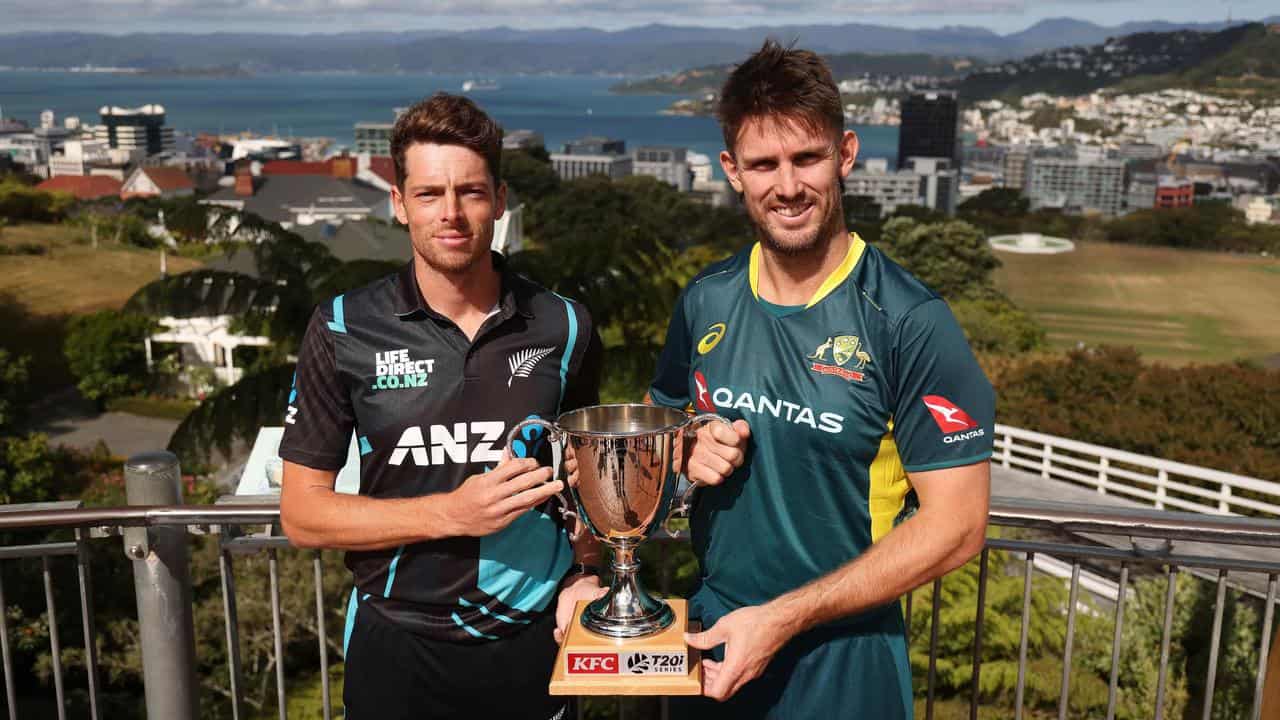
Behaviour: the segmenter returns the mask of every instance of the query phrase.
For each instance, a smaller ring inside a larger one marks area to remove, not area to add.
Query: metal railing
[[[1068,482],[1095,489],[1101,494],[1111,494],[1158,508],[1215,514],[1246,514],[1280,517],[1280,483],[1157,458],[1004,425],[995,425],[995,450],[992,463],[1037,474],[1044,478]],[[1252,497],[1239,495],[1241,491],[1248,492]]]
[[[182,584],[186,545],[192,534],[216,535],[232,716],[246,718],[234,558],[255,553],[267,554],[275,665],[275,696],[279,718],[286,719],[288,691],[282,632],[279,552],[311,553],[324,718],[330,718],[329,652],[326,641],[324,574],[319,552],[292,549],[287,539],[269,530],[279,519],[278,505],[268,503],[234,503],[209,506],[153,505],[97,509],[73,507],[11,508],[0,514],[0,532],[38,529],[71,531],[74,541],[0,547],[0,564],[27,557],[41,559],[50,628],[51,674],[61,719],[66,716],[65,674],[62,666],[50,566],[60,558],[74,558],[78,578],[89,714],[95,720],[101,716],[99,669],[95,652],[94,599],[88,548],[122,536],[124,554],[132,560],[142,634],[143,675],[149,717],[195,718],[197,705],[189,577],[185,594],[163,584],[167,580]],[[1106,718],[1115,718],[1126,606],[1131,603],[1133,577],[1140,572],[1162,578],[1166,585],[1156,701],[1149,717],[1163,719],[1169,669],[1176,585],[1188,573],[1209,574],[1217,586],[1203,717],[1211,717],[1227,590],[1261,605],[1262,618],[1251,718],[1260,715],[1280,567],[1280,521],[1263,519],[1044,503],[993,498],[990,517],[993,533],[979,559],[978,592],[973,627],[970,718],[976,718],[984,700],[979,690],[984,656],[983,641],[993,557],[1011,558],[1024,577],[1015,713],[1023,717],[1028,667],[1034,560],[1038,555],[1053,555],[1071,565],[1058,718],[1068,718],[1072,684],[1072,658],[1079,608],[1091,608],[1080,597],[1082,567],[1116,574],[1120,588],[1112,617],[1114,623]],[[929,605],[928,671],[925,675],[925,720],[933,720],[938,693],[939,598],[947,577],[933,582]],[[18,717],[3,586],[0,582],[0,634],[9,718]],[[175,487],[176,465],[166,470],[154,459],[129,462],[127,480]],[[1129,547],[1106,546],[1084,540],[1083,536],[1119,538]],[[907,595],[905,611],[910,628],[915,595]],[[1247,588],[1247,579],[1259,577],[1266,583]],[[130,491],[130,501],[154,496]],[[1204,547],[1223,551],[1205,555]],[[329,582],[348,584],[346,576]]]

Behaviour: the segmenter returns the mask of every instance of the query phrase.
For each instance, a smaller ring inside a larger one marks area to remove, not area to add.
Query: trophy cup
[[[678,410],[645,404],[593,405],[562,414],[553,423],[535,417],[517,424],[507,438],[510,448],[531,425],[545,428],[552,452],[553,476],[560,476],[563,464],[568,466],[567,483],[573,509],[561,498],[566,516],[576,515],[587,529],[612,551],[612,583],[607,593],[598,600],[580,603],[560,649],[550,688],[552,694],[700,694],[700,670],[683,640],[688,618],[684,599],[660,600],[649,595],[638,582],[636,548],[670,517],[687,515],[695,485],[690,485],[677,508],[670,512],[688,442],[696,428],[711,421],[729,422],[716,414],[691,417]]]

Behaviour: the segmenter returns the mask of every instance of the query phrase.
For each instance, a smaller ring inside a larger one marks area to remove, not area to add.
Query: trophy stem
[[[674,620],[674,613],[665,602],[652,597],[642,587],[637,574],[640,564],[634,553],[640,541],[628,538],[607,540],[612,552],[611,566],[614,573],[610,588],[606,595],[588,605],[582,614],[581,623],[587,629],[595,633],[612,637],[640,637],[655,634],[670,626]]]

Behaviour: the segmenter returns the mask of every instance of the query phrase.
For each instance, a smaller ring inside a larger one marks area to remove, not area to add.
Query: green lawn
[[[1080,242],[1073,253],[1042,256],[996,252],[1004,266],[996,272],[996,285],[1021,306],[1031,311],[1047,330],[1051,345],[1067,349],[1080,343],[1132,345],[1150,359],[1173,364],[1225,362],[1239,358],[1258,360],[1280,353],[1280,324],[1273,315],[1280,306],[1280,260],[1252,256]]]
[[[0,255],[0,325],[5,329],[0,335],[0,348],[32,357],[31,382],[32,387],[53,388],[72,382],[62,351],[67,316],[120,307],[138,289],[159,276],[160,251],[110,245],[105,241],[96,249],[91,247],[83,230],[56,224],[23,224],[0,228],[0,245],[13,246],[32,244],[46,248],[42,255]],[[201,265],[199,261],[168,255],[167,266],[169,273],[183,272]]]

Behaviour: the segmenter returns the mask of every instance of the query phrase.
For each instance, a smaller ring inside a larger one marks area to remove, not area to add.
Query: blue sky
[[[519,24],[523,29],[580,26],[616,29],[654,22],[684,25],[741,26],[860,22],[915,28],[966,25],[986,27],[1002,33],[1017,32],[1044,18],[1070,17],[1107,25],[1138,20],[1202,22],[1255,19],[1280,11],[1273,0],[1167,0],[1159,4],[1140,0],[745,0],[427,0],[181,0],[0,0],[0,16],[7,31],[179,32],[249,31],[266,32],[336,32],[350,30],[467,29]]]

